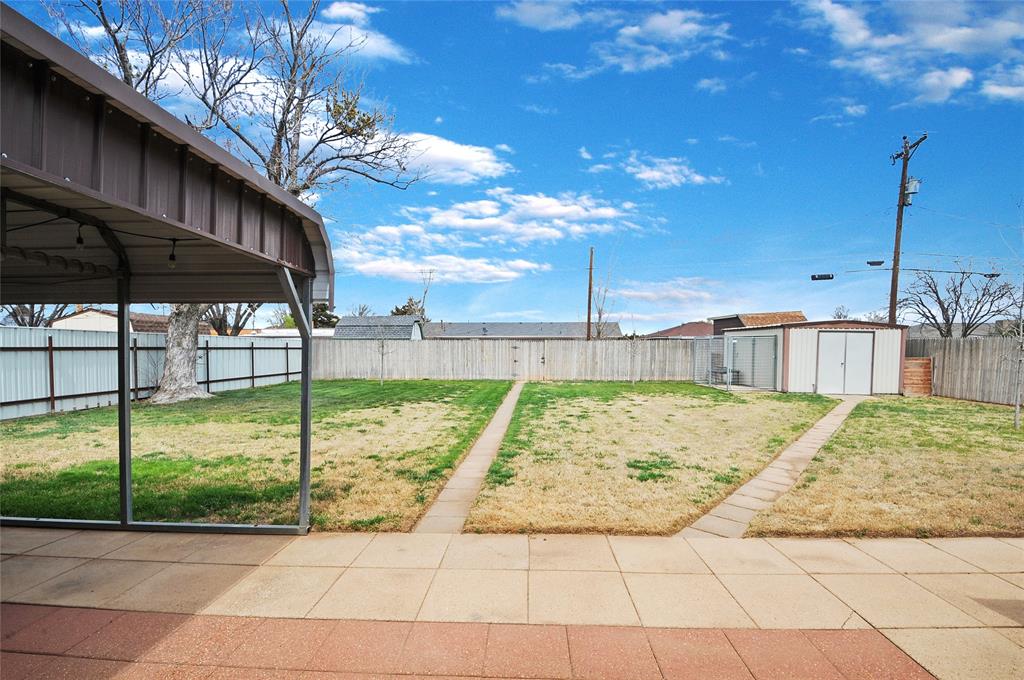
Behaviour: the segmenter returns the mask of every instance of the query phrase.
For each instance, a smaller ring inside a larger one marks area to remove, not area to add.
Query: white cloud
[[[553,107],[549,107],[536,104],[526,104],[519,107],[526,112],[542,115],[554,115],[558,113],[558,109]]]
[[[687,144],[691,145],[695,145],[699,143],[699,139],[697,138],[689,138],[685,140]]]
[[[734,145],[741,148],[752,148],[757,146],[757,142],[751,141],[746,141],[736,137],[736,136],[729,134],[718,136],[717,141]]]
[[[836,127],[845,127],[853,124],[851,119],[862,117],[868,113],[869,107],[849,97],[833,97],[826,102],[831,105],[832,112],[815,116],[810,119],[810,123],[825,122],[829,122]]]
[[[524,259],[472,258],[449,254],[439,254],[416,256],[378,255],[367,253],[355,248],[343,246],[334,249],[335,260],[343,266],[366,276],[373,276],[420,283],[425,272],[432,272],[434,283],[501,283],[515,280],[529,273],[548,271],[551,265]]]
[[[694,170],[688,163],[687,159],[672,157],[663,158],[651,156],[642,156],[634,150],[623,165],[623,169],[649,189],[662,189],[676,187],[686,184],[719,184],[725,181],[725,177],[703,175]]]
[[[806,56],[810,54],[810,50],[806,48],[802,47],[794,47],[790,48],[785,48],[783,51],[788,54],[799,56]]]
[[[511,146],[507,144],[502,143],[495,146],[495,150],[505,153],[510,154],[514,154],[515,150]]]
[[[854,72],[913,96],[900,103],[935,104],[945,102],[968,90],[975,81],[974,73],[1000,69],[1019,61],[1024,40],[1024,11],[1018,3],[951,3],[897,2],[847,5],[830,0],[806,0],[801,3],[806,27],[827,32],[833,39],[836,50],[829,63],[837,68]],[[981,83],[980,93],[989,97],[988,80]]]
[[[377,7],[373,7],[357,2],[345,2],[337,1],[330,4],[320,13],[323,17],[332,21],[346,23],[350,23],[361,26],[368,23],[370,15],[382,11]]]
[[[589,166],[585,171],[592,174],[597,174],[612,170],[613,166],[609,164],[599,163]]]
[[[712,94],[724,92],[727,90],[727,86],[723,80],[719,78],[705,78],[698,81],[695,86],[695,89],[706,91]]]
[[[1024,64],[1020,64],[1010,69],[1006,69],[1001,65],[994,69],[982,84],[981,93],[992,100],[1024,101]]]
[[[668,280],[656,282],[628,282],[622,287],[612,291],[615,296],[626,299],[657,303],[663,306],[675,306],[681,303],[692,303],[698,301],[706,301],[712,299],[713,295],[707,288],[709,282],[705,279],[694,277],[679,277]]]
[[[970,69],[963,67],[955,67],[944,70],[938,69],[930,71],[922,75],[916,83],[915,88],[919,93],[915,100],[916,102],[929,103],[943,102],[949,99],[956,92],[964,87],[973,80],[973,74]]]
[[[866,115],[868,109],[867,105],[861,104],[848,104],[843,107],[844,114],[854,117],[860,117]]]
[[[593,157],[591,153],[587,150],[585,146],[581,146],[578,151],[580,157],[585,160],[591,160]]]
[[[434,122],[436,124],[442,124],[444,120],[442,116],[439,116],[435,117]]]
[[[496,8],[496,16],[513,22],[525,27],[543,31],[569,30],[586,22],[595,23],[616,23],[618,12],[605,9],[593,9],[586,11],[579,11],[573,2],[548,2],[523,0],[505,5],[501,5]]]
[[[486,178],[496,178],[512,171],[513,167],[505,161],[497,157],[494,150],[487,147],[462,144],[435,135],[424,133],[412,133],[405,136],[414,142],[418,154],[410,164],[411,168],[424,173],[426,181],[435,183],[463,185],[473,183]]]

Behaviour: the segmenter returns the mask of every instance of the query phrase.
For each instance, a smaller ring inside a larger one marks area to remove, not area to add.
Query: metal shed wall
[[[826,330],[858,332],[871,332],[874,336],[872,388],[873,394],[898,394],[900,390],[900,383],[903,349],[902,331],[898,328],[860,329],[831,328]],[[783,352],[787,353],[788,392],[817,392],[818,335],[822,329],[816,328],[789,328],[788,333],[788,340]]]

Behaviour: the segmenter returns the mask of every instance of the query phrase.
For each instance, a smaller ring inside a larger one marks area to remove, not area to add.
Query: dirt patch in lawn
[[[663,534],[675,532],[695,519],[763,468],[775,455],[832,407],[832,400],[752,393],[740,396],[692,386],[650,392],[623,390],[621,394],[586,396],[587,388],[572,387],[565,399],[559,396],[560,385],[527,385],[499,457],[490,471],[487,482],[468,518],[467,530],[485,532],[582,532],[630,534]]]
[[[763,536],[917,536],[1024,535],[1024,433],[1012,429],[1012,408],[939,398],[891,398],[872,399],[857,406],[840,430],[816,456],[793,489],[752,521],[748,534]]]

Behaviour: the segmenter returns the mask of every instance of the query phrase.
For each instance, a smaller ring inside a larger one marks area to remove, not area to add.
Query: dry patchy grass
[[[321,529],[408,529],[413,525],[484,426],[507,391],[509,383],[424,381],[388,382],[382,387],[369,381],[319,381],[314,384],[313,469],[313,522]],[[133,464],[135,515],[138,519],[229,522],[293,523],[296,519],[298,463],[298,384],[291,384],[225,393],[212,400],[165,406],[139,404],[133,417]],[[117,429],[114,409],[95,410],[5,422],[0,428],[4,450],[0,472],[0,504],[5,515],[112,519],[117,515]]]
[[[758,471],[834,405],[834,401],[816,396],[725,392],[683,383],[644,383],[633,386],[621,383],[550,383],[526,385],[497,460],[491,467],[486,484],[468,518],[467,530],[485,532],[593,532],[627,534],[666,534],[686,526]]]
[[[915,536],[1024,535],[1024,434],[1012,429],[1012,408],[939,398],[889,398],[874,399],[859,404],[839,431],[813,459],[796,487],[752,521],[748,534],[764,536]]]

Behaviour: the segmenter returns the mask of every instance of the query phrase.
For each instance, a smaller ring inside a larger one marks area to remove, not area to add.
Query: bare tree
[[[71,315],[70,304],[45,305],[41,304],[30,304],[26,305],[12,304],[0,305],[0,310],[4,313],[3,318],[5,323],[9,322],[15,326],[32,327],[48,327],[55,321]]]
[[[958,272],[951,274],[944,282],[937,279],[932,272],[917,272],[916,278],[906,289],[899,306],[905,311],[921,319],[923,323],[936,329],[941,337],[953,337],[958,330],[961,337],[967,337],[973,334],[981,325],[1009,314],[1018,303],[1016,289],[1012,283],[972,272],[961,265]]]
[[[261,306],[261,303],[241,303],[229,304],[220,303],[210,304],[200,320],[208,322],[218,335],[224,335],[237,336],[246,326]]]
[[[641,353],[644,341],[643,337],[639,335],[634,331],[631,335],[627,336],[627,340],[630,359],[630,376],[631,384],[635,384],[638,378],[639,366],[637,365],[637,360]]]
[[[851,317],[849,308],[844,305],[839,305],[834,310],[832,318],[836,320],[847,320],[851,319]]]
[[[349,316],[360,317],[373,316],[373,311],[369,304],[358,304],[351,307],[348,312]]]
[[[863,320],[866,321],[876,323],[888,323],[888,313],[886,308],[882,308],[880,309],[869,312],[863,315]]]
[[[346,56],[362,47],[362,39],[345,40],[341,29],[329,31],[317,20],[321,2],[314,0],[302,14],[294,14],[287,0],[281,0],[276,15],[265,4],[248,3],[240,16],[232,0],[170,0],[76,0],[63,4],[49,0],[51,14],[64,26],[75,46],[141,93],[156,100],[169,93],[168,80],[172,73],[194,99],[184,120],[195,129],[211,136],[294,196],[310,200],[315,192],[357,176],[404,190],[419,177],[408,172],[408,161],[415,152],[414,142],[394,130],[393,117],[380,107],[367,106],[361,98],[362,83],[349,84],[344,66]],[[206,397],[196,382],[195,363],[198,323],[211,306],[203,304],[173,305],[168,334],[164,373],[160,383],[161,401]],[[102,40],[88,39],[82,17],[102,26]],[[238,308],[243,316],[255,312],[256,304]]]

